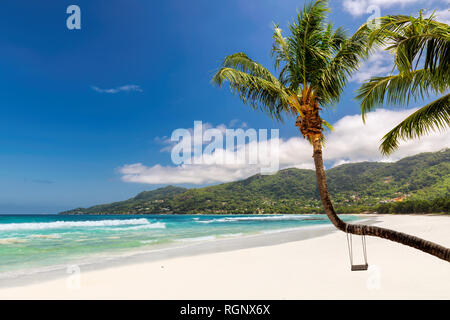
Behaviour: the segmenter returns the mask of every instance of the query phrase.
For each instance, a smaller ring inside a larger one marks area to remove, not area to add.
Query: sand
[[[0,299],[450,299],[450,264],[418,250],[385,240],[371,237],[367,238],[369,270],[364,272],[351,272],[345,234],[337,231],[304,240],[271,244],[266,242],[249,248],[160,259],[155,261],[143,261],[86,271],[73,267],[66,276],[32,283],[0,288]],[[450,248],[450,216],[414,215],[379,215],[375,224],[419,236]],[[360,238],[354,236],[355,259],[362,261]]]

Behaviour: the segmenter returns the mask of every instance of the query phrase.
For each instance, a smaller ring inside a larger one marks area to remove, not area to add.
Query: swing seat
[[[368,269],[368,264],[362,264],[360,265],[352,265],[351,267],[351,271],[367,271]]]

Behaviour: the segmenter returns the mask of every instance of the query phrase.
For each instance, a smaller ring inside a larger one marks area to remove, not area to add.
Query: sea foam
[[[224,222],[247,221],[275,221],[298,220],[305,220],[311,217],[307,215],[298,216],[288,215],[278,215],[276,216],[265,216],[243,217],[231,217],[219,218],[215,218],[208,220],[196,220],[196,222],[200,223],[204,223],[208,224],[209,223]]]
[[[150,223],[141,225],[129,226],[125,225],[119,228],[112,228],[109,230],[120,231],[138,230],[147,229],[164,229],[166,228],[166,224],[162,222],[153,222],[155,223]]]
[[[111,226],[132,225],[148,225],[152,224],[145,218],[141,218],[139,219],[122,219],[109,220],[75,221],[56,221],[52,222],[32,223],[14,223],[0,224],[0,231],[30,230],[57,229],[61,228],[82,227],[107,227]]]

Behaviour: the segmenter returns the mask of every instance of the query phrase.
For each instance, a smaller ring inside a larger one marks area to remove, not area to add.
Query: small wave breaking
[[[111,230],[118,231],[140,230],[147,229],[164,229],[166,228],[166,224],[162,222],[153,222],[155,223],[150,223],[141,225],[129,226],[122,226],[118,228],[111,228]]]
[[[57,229],[62,228],[81,227],[79,228],[88,227],[103,227],[133,225],[149,225],[151,224],[148,220],[144,218],[138,219],[125,219],[103,220],[79,221],[64,221],[44,222],[38,223],[34,222],[26,223],[14,223],[0,224],[0,231],[32,230]]]
[[[302,216],[283,215],[279,215],[277,216],[265,216],[243,217],[231,217],[217,218],[206,220],[197,220],[194,222],[201,223],[206,223],[204,224],[213,223],[233,222],[242,221],[281,221],[302,220],[306,220],[311,217],[306,215]]]

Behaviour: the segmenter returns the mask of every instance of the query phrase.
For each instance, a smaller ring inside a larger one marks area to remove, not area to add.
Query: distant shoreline
[[[147,191],[143,191],[132,197],[125,200],[95,205],[84,208],[78,207],[61,212],[61,214],[109,214],[113,213],[126,214],[169,214],[178,213],[195,214],[199,213],[210,214],[275,214],[280,211],[286,214],[323,214],[323,208],[318,191],[315,170],[292,168],[285,168],[272,175],[257,174],[241,180],[202,187],[186,188],[171,185]],[[445,149],[438,152],[417,154],[394,162],[385,163],[365,162],[342,164],[326,170],[329,191],[336,213],[350,214],[376,212],[381,214],[396,212],[406,214],[428,212],[450,212],[450,200],[447,189],[450,166],[450,149]],[[440,172],[439,176],[433,173]]]
[[[73,213],[66,213],[62,212],[60,213],[48,214],[51,215],[64,215],[68,216],[89,215],[115,215],[119,216],[128,215],[210,215],[214,216],[235,215],[240,215],[243,213],[121,213],[123,214],[117,213],[106,213],[102,214],[96,213],[81,213],[77,214]],[[369,212],[365,211],[364,212],[336,213],[339,215],[445,215],[450,214],[450,212],[427,212],[419,213],[413,212],[409,213],[399,213],[397,212],[389,213]],[[274,215],[324,215],[327,213],[323,212],[321,213],[245,213],[245,215],[265,216]],[[28,214],[31,215],[36,215],[34,214]],[[7,213],[3,215],[8,215]]]

